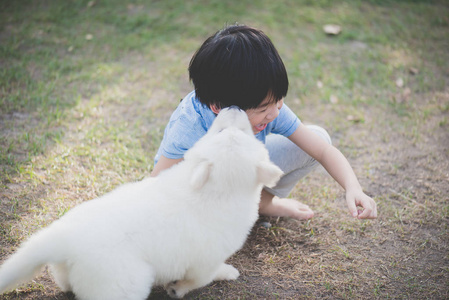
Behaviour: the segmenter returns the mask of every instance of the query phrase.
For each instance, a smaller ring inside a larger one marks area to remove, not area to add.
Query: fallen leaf
[[[358,123],[364,121],[364,120],[362,116],[351,115],[347,115],[346,119],[348,120],[346,121],[352,121],[350,122]]]
[[[324,25],[323,28],[324,32],[329,35],[336,35],[340,34],[342,30],[341,26],[333,24],[326,24],[328,25]]]
[[[415,75],[419,73],[419,70],[417,68],[411,67],[409,69],[409,73],[413,75]]]
[[[407,100],[411,93],[411,89],[407,87],[408,88],[405,88],[402,94],[403,97]]]
[[[334,95],[331,95],[330,98],[330,102],[333,104],[337,104],[338,102],[338,97]]]
[[[260,253],[257,258],[260,260],[265,260],[268,256],[268,255],[264,253]]]
[[[402,92],[403,93],[397,93],[394,98],[397,104],[398,103],[403,103],[408,101],[410,96],[412,92],[410,88],[406,87]]]

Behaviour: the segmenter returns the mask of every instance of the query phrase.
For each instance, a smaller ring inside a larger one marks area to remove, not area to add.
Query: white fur
[[[34,235],[0,267],[0,293],[12,288],[33,278],[43,265],[49,264],[56,282],[63,291],[73,291],[78,299],[146,299],[153,285],[165,285],[169,296],[180,298],[193,289],[199,288],[215,280],[235,280],[239,275],[239,271],[223,262],[242,246],[258,215],[258,206],[262,185],[273,186],[281,176],[281,170],[270,162],[267,150],[254,136],[245,113],[235,108],[223,109],[206,135],[196,143],[194,147],[186,153],[184,161],[161,173],[158,177],[124,185],[97,199],[86,202],[73,209],[60,219]]]

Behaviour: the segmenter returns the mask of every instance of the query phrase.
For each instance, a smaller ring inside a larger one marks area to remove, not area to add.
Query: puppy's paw
[[[181,281],[174,281],[166,285],[165,288],[168,294],[171,298],[179,299],[183,298],[183,297],[189,290],[190,289],[186,288],[186,285],[184,281],[180,280]]]
[[[226,264],[223,263],[218,270],[214,280],[218,281],[219,280],[235,280],[238,278],[240,274],[238,270],[234,267],[232,265]]]

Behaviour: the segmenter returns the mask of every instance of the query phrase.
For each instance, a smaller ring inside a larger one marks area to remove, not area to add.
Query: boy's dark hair
[[[243,25],[231,25],[219,31],[207,39],[192,57],[189,67],[189,76],[194,85],[196,94],[200,102],[209,106],[213,104],[220,108],[236,105],[245,110],[258,107],[268,95],[271,103],[276,103],[286,96],[288,88],[288,79],[286,70],[282,60],[271,41],[262,31]]]

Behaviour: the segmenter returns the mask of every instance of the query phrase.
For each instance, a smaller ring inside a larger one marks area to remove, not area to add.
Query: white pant
[[[283,136],[275,134],[267,136],[265,145],[269,152],[271,161],[281,168],[284,174],[275,187],[271,188],[266,187],[263,189],[274,195],[283,198],[288,196],[300,179],[304,177],[314,169],[319,163],[287,138]],[[329,135],[325,129],[315,125],[308,125],[307,127],[313,131],[330,144],[332,143]]]

